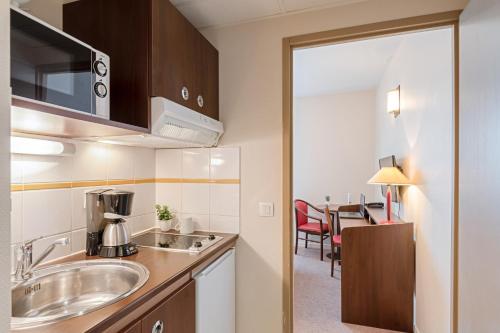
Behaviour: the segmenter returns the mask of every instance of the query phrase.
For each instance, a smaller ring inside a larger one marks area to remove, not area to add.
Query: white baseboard
[[[415,324],[414,328],[414,332],[417,333],[421,333],[417,326]]]

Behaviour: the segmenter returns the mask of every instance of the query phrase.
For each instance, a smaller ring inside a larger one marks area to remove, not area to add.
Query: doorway
[[[438,331],[453,331],[455,290],[454,290],[456,219],[456,138],[456,65],[456,24],[459,13],[447,13],[423,18],[419,25],[416,18],[383,23],[380,32],[375,25],[284,39],[284,190],[284,222],[293,221],[293,199],[303,198],[317,205],[324,204],[326,196],[338,203],[358,202],[360,193],[364,193],[369,201],[381,201],[380,189],[366,184],[367,179],[377,170],[379,158],[394,154],[403,169],[418,184],[402,192],[401,201],[393,205],[399,215],[416,222],[415,234],[424,236],[420,243],[424,245],[425,237],[439,235],[449,239],[426,246],[417,246],[417,300],[423,307],[416,307],[416,318],[422,318],[420,330],[429,331],[428,322],[435,320],[428,318],[427,309],[432,308],[427,295],[418,292],[432,290],[431,280],[437,276],[425,274],[428,269],[443,278],[446,286],[441,290],[444,312],[437,314],[445,319],[439,324]],[[329,259],[319,260],[319,248],[313,245],[306,249],[303,240],[297,249],[303,256],[294,256],[295,222],[285,225],[284,264],[284,301],[288,306],[289,332],[294,325],[291,321],[295,317],[296,332],[314,332],[315,321],[323,331],[344,332],[339,311],[341,269],[337,264],[333,280],[329,275]],[[421,54],[429,59],[415,58],[424,61],[417,66],[402,65],[423,46],[443,46],[438,52],[448,52],[448,65],[433,63],[432,50]],[[385,112],[385,98],[387,91],[401,85],[401,116],[393,118]],[[435,153],[423,154],[417,150],[428,151],[436,131],[449,141],[440,141],[447,152],[441,158]],[[450,82],[434,86],[425,84],[425,69],[434,74],[444,66],[448,69],[439,74],[446,76]],[[432,101],[432,96],[444,96],[436,103],[422,112],[422,105],[414,98],[416,93],[426,94]],[[321,70],[321,63],[331,63],[335,56],[344,53],[338,60],[347,59],[355,65]],[[376,50],[370,58],[373,69],[356,65],[356,56],[348,57],[349,53],[368,55],[370,50]],[[446,223],[438,225],[428,223],[438,204]],[[432,112],[433,108],[448,109],[448,113],[438,120]],[[436,247],[444,250],[437,261],[427,251]],[[428,178],[434,172],[439,173],[445,171],[442,181]],[[318,76],[310,82],[314,70],[327,80],[318,84]],[[294,314],[294,294],[297,301],[306,299],[311,303],[296,305]],[[330,323],[321,318],[321,313],[332,314]],[[368,72],[372,73],[372,83],[366,85]],[[328,254],[330,241],[326,239],[324,252]],[[294,266],[301,271],[294,282]],[[334,73],[340,73],[337,80],[331,80]],[[303,286],[314,286],[318,287],[305,291]],[[301,316],[298,311],[313,311]],[[445,100],[447,105],[438,105]],[[301,290],[292,290],[294,285]],[[320,276],[324,269],[324,279]],[[418,311],[425,306],[426,311]]]

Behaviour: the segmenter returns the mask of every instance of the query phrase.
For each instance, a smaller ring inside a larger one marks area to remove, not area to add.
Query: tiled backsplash
[[[23,155],[11,155],[12,172],[11,177],[12,189],[11,239],[12,249],[23,241],[43,236],[44,238],[34,243],[34,257],[38,256],[53,240],[63,237],[71,237],[71,245],[56,248],[47,260],[84,250],[86,238],[86,214],[84,203],[86,191],[101,188],[111,188],[129,190],[135,193],[132,214],[128,219],[132,234],[155,226],[156,217],[154,210],[154,203],[167,204],[177,211],[179,218],[192,217],[196,224],[196,229],[226,232],[239,232],[239,148],[183,149],[160,150],[95,143],[74,142],[76,146],[76,155],[66,157]]]
[[[97,188],[105,188],[128,189],[136,193],[129,225],[133,233],[154,226],[155,222],[154,206],[155,202],[155,151],[151,149],[120,146],[95,143],[76,142],[76,153],[72,156],[53,156],[11,155],[11,183],[17,185],[36,185],[49,189],[16,191],[12,191],[11,237],[12,249],[21,242],[42,236],[45,238],[34,243],[33,249],[35,258],[55,239],[63,237],[71,237],[71,245],[56,248],[47,260],[84,250],[86,238],[86,212],[84,206],[85,192]],[[79,187],[88,183],[90,187]],[[95,183],[103,186],[93,186]]]
[[[198,230],[238,233],[239,229],[240,160],[238,148],[212,148],[210,149],[171,149],[157,150],[156,155],[157,201],[162,204],[166,204],[177,212],[178,218],[192,217]]]

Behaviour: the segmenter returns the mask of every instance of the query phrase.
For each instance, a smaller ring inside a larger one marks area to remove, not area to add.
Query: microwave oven
[[[29,14],[15,7],[10,7],[11,27],[11,84],[13,97],[30,101],[71,111],[109,119],[109,84],[110,70],[109,57],[105,54]]]

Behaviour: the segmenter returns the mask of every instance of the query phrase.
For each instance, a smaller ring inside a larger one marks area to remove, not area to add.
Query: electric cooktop
[[[170,251],[200,253],[216,243],[222,239],[222,237],[213,235],[185,235],[156,231],[152,231],[132,237],[132,240],[137,246],[155,248]]]

